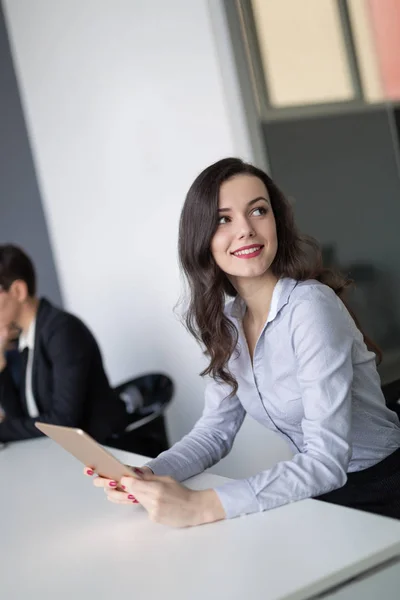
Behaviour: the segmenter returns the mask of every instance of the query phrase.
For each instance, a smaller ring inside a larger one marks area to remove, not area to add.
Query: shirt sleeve
[[[205,407],[202,416],[188,435],[146,465],[157,475],[170,475],[180,482],[201,472],[215,464],[228,454],[232,447],[235,437],[244,421],[245,411],[237,396],[229,397],[230,389],[228,385],[211,380],[206,387],[205,396]]]
[[[347,470],[351,454],[351,392],[353,376],[352,349],[355,336],[360,335],[348,312],[332,290],[313,287],[305,296],[298,300],[291,313],[290,336],[297,363],[297,377],[301,391],[304,414],[301,425],[303,433],[303,448],[290,460],[280,462],[272,468],[247,479],[230,482],[215,489],[229,518],[248,513],[270,509],[291,502],[320,495],[343,486],[347,479]]]

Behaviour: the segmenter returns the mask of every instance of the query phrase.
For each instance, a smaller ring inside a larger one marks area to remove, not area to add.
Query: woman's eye
[[[225,216],[221,216],[220,218],[219,216],[218,224],[224,224],[228,223],[230,219],[228,218],[230,217]]]
[[[256,216],[261,216],[266,214],[267,213],[267,209],[263,207],[258,207],[253,210],[252,214]]]

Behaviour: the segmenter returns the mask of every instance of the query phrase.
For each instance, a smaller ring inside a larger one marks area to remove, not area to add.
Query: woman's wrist
[[[210,523],[216,521],[226,519],[226,514],[218,495],[216,491],[212,489],[208,489],[197,492],[197,500],[199,503],[199,516],[201,520],[200,523]]]
[[[154,474],[154,473],[150,467],[146,466],[142,466],[141,468],[140,466],[140,470],[146,473],[153,474]]]

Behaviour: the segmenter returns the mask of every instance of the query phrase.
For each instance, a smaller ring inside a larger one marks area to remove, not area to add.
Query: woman
[[[297,233],[290,205],[271,179],[262,171],[235,158],[228,158],[211,165],[198,176],[189,190],[181,215],[179,247],[181,263],[190,285],[191,299],[187,319],[188,329],[205,348],[210,361],[202,375],[210,375],[203,416],[188,435],[141,470],[121,481],[122,491],[116,490],[117,482],[96,477],[94,485],[104,487],[111,501],[125,504],[141,502],[153,520],[175,526],[189,526],[273,508],[291,502],[311,497],[389,516],[400,518],[400,428],[397,416],[385,406],[375,361],[378,350],[362,333],[342,300],[343,293],[350,282],[339,275],[323,269],[317,243]],[[247,412],[265,426],[284,437],[294,451],[294,457],[245,480],[236,480],[211,490],[191,491],[177,483],[212,466],[229,452]],[[226,295],[234,298],[225,306]]]

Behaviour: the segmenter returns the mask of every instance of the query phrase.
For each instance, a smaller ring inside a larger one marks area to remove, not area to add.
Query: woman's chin
[[[236,273],[234,277],[235,277],[239,279],[250,279],[261,278],[268,275],[268,268],[246,268],[248,269],[243,269]]]

